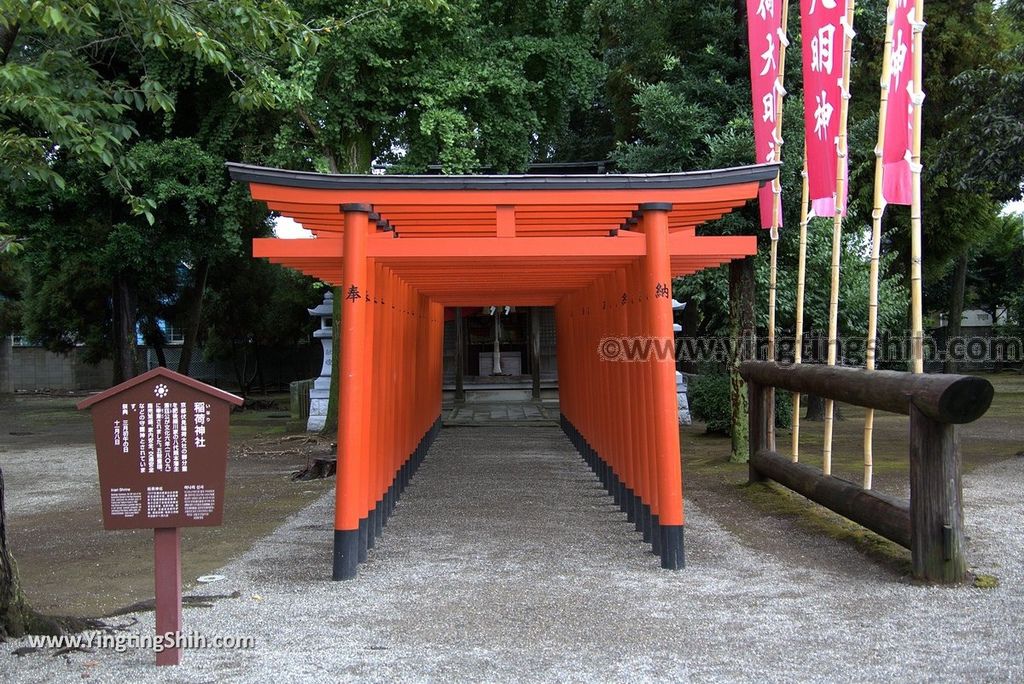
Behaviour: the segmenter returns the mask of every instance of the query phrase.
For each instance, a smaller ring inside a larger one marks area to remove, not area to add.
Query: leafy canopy
[[[284,0],[239,0],[234,2],[161,0],[122,2],[115,0],[0,0],[0,181],[12,189],[37,180],[62,188],[65,180],[52,163],[58,155],[72,155],[93,167],[110,169],[118,183],[129,189],[124,146],[138,132],[131,112],[172,112],[175,108],[174,92],[166,87],[166,77],[182,67],[182,59],[220,72],[231,87],[233,100],[241,106],[276,106],[288,82],[281,77],[280,66],[316,48],[317,34],[300,23],[297,16]],[[132,206],[139,213],[153,207],[140,198]]]

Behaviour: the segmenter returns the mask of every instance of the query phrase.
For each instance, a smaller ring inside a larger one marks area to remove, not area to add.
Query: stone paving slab
[[[557,426],[559,422],[559,408],[557,402],[524,401],[520,402],[470,402],[462,404],[453,404],[448,408],[443,422],[446,427],[462,426],[495,427],[513,423],[527,425]]]

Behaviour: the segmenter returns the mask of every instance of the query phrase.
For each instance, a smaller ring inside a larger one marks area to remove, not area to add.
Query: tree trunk
[[[165,350],[166,344],[166,338],[158,323],[158,316],[149,314],[142,317],[139,322],[139,326],[143,336],[143,340],[147,348],[152,348],[156,355],[159,367],[167,367]],[[148,369],[148,351],[145,365]]]
[[[245,345],[243,344],[240,351],[239,346],[234,339],[231,343],[232,349],[232,367],[239,390],[243,395],[245,392],[245,377],[246,373],[245,358]]]
[[[137,316],[137,297],[129,278],[123,274],[117,276],[114,283],[113,298],[113,355],[114,359],[113,380],[115,385],[134,377],[139,374],[139,365],[136,330]]]
[[[10,638],[20,637],[28,631],[32,613],[28,607],[20,587],[16,564],[7,543],[4,498],[4,484],[2,468],[0,471],[0,641]]]
[[[946,373],[957,373],[957,361],[949,354],[950,346],[953,340],[961,336],[962,331],[961,324],[964,305],[966,279],[968,263],[968,255],[965,247],[964,252],[958,257],[954,271],[949,306],[946,341],[947,356],[942,370]]]
[[[806,415],[803,420],[813,422],[820,422],[824,421],[824,399],[816,395],[807,395],[807,410]]]
[[[754,266],[752,257],[730,262],[729,269],[729,290],[730,334],[733,345],[730,363],[730,386],[732,450],[730,461],[742,463],[748,461],[748,401],[746,385],[739,373],[739,363],[746,358],[752,358],[751,349],[755,333],[754,324]]]
[[[999,307],[998,303],[992,303],[990,311],[990,315],[992,318],[992,324],[989,335],[991,339],[995,339],[1000,332],[996,329],[999,325]],[[994,354],[991,358],[995,372],[1002,372],[1005,368],[1005,361],[1000,354]]]
[[[697,307],[692,299],[686,303],[686,306],[683,311],[682,330],[683,337],[698,337],[699,316]],[[693,358],[687,358],[680,365],[680,369],[683,373],[696,374],[698,371],[697,359]]]
[[[193,286],[189,296],[184,337],[177,372],[185,375],[189,375],[192,356],[197,343],[200,327],[204,295],[210,267],[209,260],[204,259],[196,263]]]
[[[824,400],[821,396],[805,394],[807,410],[804,420],[811,422],[823,422],[825,413],[824,408]],[[827,344],[827,340],[821,336],[819,332],[810,329],[805,335],[805,339],[811,341],[808,351],[810,352],[807,360],[813,362],[818,363],[822,361],[822,345]],[[834,407],[834,420],[835,418],[835,409],[839,407]]]
[[[6,27],[0,27],[0,65],[5,64],[14,46],[20,27],[16,22]]]
[[[255,373],[254,378],[258,380],[261,392],[265,397],[267,393],[267,388],[265,380],[263,365],[261,361],[261,347],[258,341],[254,339],[253,346],[253,351],[255,359]]]
[[[344,152],[342,173],[363,174],[368,174],[372,172],[372,140],[368,129],[352,136],[343,145]]]
[[[157,357],[158,366],[165,368],[167,368],[167,363],[164,345],[161,341],[157,340],[152,344]]]
[[[322,434],[329,436],[336,434],[338,425],[339,370],[340,362],[341,312],[341,302],[344,295],[340,287],[334,287],[333,319],[334,331],[332,339],[333,352],[330,390]],[[372,138],[367,130],[344,141],[341,146],[342,152],[341,158],[344,167],[335,172],[359,174],[369,174],[372,170]],[[333,153],[327,156],[332,159],[336,157]]]
[[[735,59],[741,62],[746,58],[747,45],[746,36],[746,26],[747,18],[746,3],[742,0],[733,0],[735,23],[737,30],[735,34],[736,38],[733,44],[733,55]]]

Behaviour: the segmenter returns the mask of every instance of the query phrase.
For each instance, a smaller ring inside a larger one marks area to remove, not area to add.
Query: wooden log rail
[[[742,363],[739,371],[748,385],[750,413],[750,481],[771,479],[911,550],[913,573],[916,578],[946,584],[962,583],[968,575],[963,522],[960,453],[956,425],[969,423],[981,417],[990,407],[994,391],[988,380],[970,376],[937,374],[931,375],[806,364],[782,365],[772,362],[750,361]],[[775,388],[823,397],[846,403],[910,416],[910,500],[906,501],[873,492],[776,453],[770,430],[774,420],[774,392]]]

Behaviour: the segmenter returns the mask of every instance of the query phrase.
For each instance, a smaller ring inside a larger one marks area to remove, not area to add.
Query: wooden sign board
[[[164,368],[159,367],[79,403],[78,409],[91,408],[105,529],[168,528],[218,525],[222,523],[230,407],[244,403],[241,398]]]

